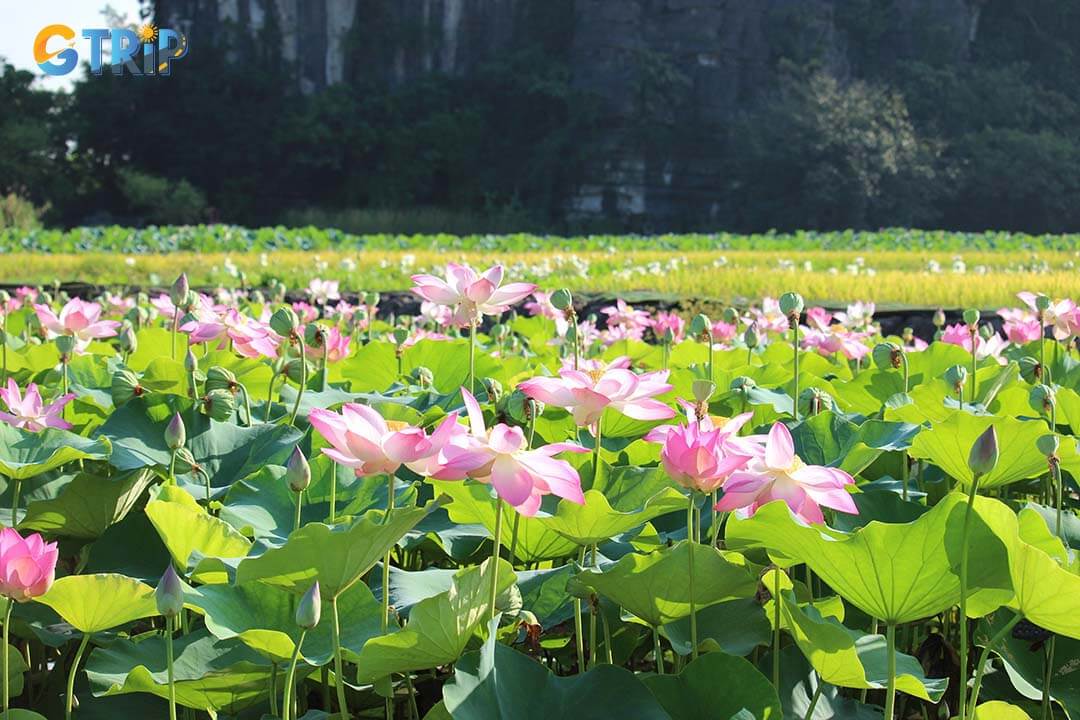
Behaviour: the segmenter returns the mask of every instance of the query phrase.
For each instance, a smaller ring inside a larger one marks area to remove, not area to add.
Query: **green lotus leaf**
[[[484,526],[493,537],[495,526],[495,507],[489,486],[471,482],[429,480],[437,493],[449,496],[453,500],[445,507],[450,519],[459,524],[478,524]],[[577,544],[550,528],[537,517],[521,517],[518,521],[518,543],[515,551],[518,559],[525,562],[560,559],[574,555],[578,549]],[[508,528],[502,535],[503,546],[509,548],[511,541],[511,533]],[[515,517],[504,517],[504,527],[513,525]]]
[[[236,579],[237,584],[258,580],[297,593],[306,592],[315,580],[319,581],[323,597],[328,599],[339,595],[357,582],[429,512],[427,508],[396,509],[384,523],[384,512],[371,511],[357,518],[349,525],[307,524],[291,534],[284,545],[269,550],[257,557],[246,558],[238,564]]]
[[[24,480],[32,478],[78,460],[103,460],[109,458],[111,446],[108,440],[101,438],[92,440],[65,430],[51,428],[35,433],[16,428],[5,423],[0,423],[0,475],[13,480]]]
[[[979,480],[979,488],[990,489],[1034,477],[1046,472],[1046,459],[1036,446],[1037,439],[1047,433],[1047,426],[1040,420],[1026,421],[988,416],[977,416],[957,411],[948,418],[919,433],[910,449],[910,455],[915,458],[928,460],[939,467],[948,475],[967,486],[971,484],[973,476],[968,464],[968,457],[975,439],[991,425],[996,427],[999,447],[999,459],[995,469]]]
[[[174,640],[174,667],[176,698],[178,705],[214,712],[239,712],[266,699],[272,664],[237,640],[219,640],[201,629],[187,635],[178,635]],[[169,693],[165,639],[155,632],[133,640],[120,640],[105,647],[96,648],[89,656],[85,670],[95,695],[108,696],[136,693],[148,693],[166,699]],[[283,681],[286,668],[278,666],[278,688]]]
[[[992,701],[979,704],[975,711],[974,716],[975,720],[1030,720],[1030,716],[1022,709],[1014,705],[1001,701]]]
[[[67,576],[56,580],[48,592],[36,600],[50,607],[72,626],[84,633],[96,633],[123,625],[135,620],[158,615],[153,588],[143,583],[119,574],[104,573],[96,574]]]
[[[612,718],[633,718],[637,720],[671,720],[669,716],[645,685],[630,671],[611,665],[600,665],[580,675],[560,677],[530,658],[496,641],[496,632],[490,632],[488,640],[479,652],[469,653],[455,664],[454,678],[442,688],[446,708],[455,720],[490,720],[494,718],[513,718],[517,720],[549,720],[553,718],[571,717],[577,720],[608,720]]]
[[[781,720],[783,714],[777,693],[768,680],[750,663],[743,658],[712,651],[689,663],[678,675],[655,675],[644,677],[643,681],[673,720],[694,720],[705,717],[732,718],[745,711],[757,720]],[[717,680],[723,678],[724,692],[717,692]]]
[[[868,614],[887,622],[902,623],[929,617],[958,603],[960,552],[965,499],[960,493],[952,493],[919,519],[903,524],[870,523],[850,535],[821,526],[810,527],[795,519],[785,503],[777,501],[760,508],[750,519],[729,519],[726,537],[730,548],[756,544],[764,546],[777,561],[787,564],[794,562],[806,563],[832,590]],[[972,523],[969,586],[1000,599],[1010,596],[1010,584],[1002,544],[983,523]]]
[[[909,448],[913,438],[919,433],[920,428],[909,423],[866,420],[860,425],[847,418],[827,411],[807,418],[791,429],[798,456],[810,464],[838,467],[853,475],[859,473],[886,451],[902,451]]]
[[[771,622],[765,615],[762,605],[754,598],[740,598],[710,605],[697,611],[697,632],[700,644],[715,642],[721,651],[730,655],[747,656],[758,646],[768,646],[771,636]],[[692,649],[689,616],[664,625],[660,630],[661,635],[668,639],[674,651],[681,655],[690,655]]]
[[[86,472],[79,473],[54,498],[30,502],[19,527],[71,538],[96,539],[110,526],[122,520],[136,504],[154,479],[152,471],[145,469],[126,473],[114,478],[103,477]]]
[[[360,651],[356,660],[359,670],[359,681],[370,682],[392,673],[428,669],[456,661],[466,649],[466,645],[490,614],[490,595],[492,566],[490,560],[479,566],[464,569],[455,573],[449,590],[419,602],[411,609],[407,626],[401,630],[369,640]],[[514,585],[516,578],[509,564],[501,559],[497,565],[499,594]]]
[[[619,605],[649,625],[657,627],[689,615],[689,553],[693,548],[695,569],[694,584],[694,599],[697,609],[722,601],[753,596],[757,589],[757,581],[743,557],[735,553],[722,553],[708,546],[685,541],[673,547],[646,555],[630,554],[600,572],[591,569],[577,574],[576,580]]]
[[[197,553],[198,557],[221,558],[239,558],[247,555],[251,547],[251,542],[221,519],[212,516],[187,493],[175,486],[164,486],[158,498],[146,504],[145,513],[158,532],[177,566],[185,571],[190,567],[193,553]],[[199,572],[198,581],[209,583],[226,582],[228,578],[224,572],[215,570],[204,570]]]
[[[647,499],[636,509],[620,510],[613,507],[603,492],[593,489],[584,492],[585,504],[581,505],[567,501],[561,501],[554,516],[540,519],[541,523],[579,545],[591,545],[607,541],[611,537],[627,532],[658,516],[685,509],[687,501],[683,494],[671,487],[666,487]]]

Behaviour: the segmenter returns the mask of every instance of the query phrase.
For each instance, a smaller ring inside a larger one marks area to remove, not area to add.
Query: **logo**
[[[100,75],[104,72],[104,49],[107,42],[110,55],[109,66],[113,75],[170,76],[172,62],[183,58],[188,52],[187,38],[183,33],[167,28],[159,29],[151,23],[146,23],[133,30],[126,28],[87,28],[82,30],[80,38],[89,42],[89,63],[91,74]],[[61,24],[51,24],[41,29],[34,40],[34,57],[40,69],[49,76],[61,76],[72,72],[79,63],[79,54],[76,48],[76,32],[71,27]]]

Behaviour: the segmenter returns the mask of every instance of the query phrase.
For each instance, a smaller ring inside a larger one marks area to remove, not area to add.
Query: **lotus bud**
[[[802,314],[804,307],[804,300],[800,294],[793,292],[786,292],[779,299],[779,305],[781,312],[790,318],[796,319]]]
[[[270,318],[270,327],[279,335],[283,337],[291,337],[299,326],[300,322],[296,312],[290,307],[284,306],[277,309]]]
[[[712,396],[715,390],[715,384],[709,380],[701,379],[695,379],[692,384],[692,394],[695,400],[699,404],[703,404],[708,402]]]
[[[739,316],[737,310],[733,307],[725,307],[721,315],[723,322],[732,325],[736,325],[739,321]]]
[[[176,306],[186,302],[190,287],[186,273],[181,273],[173,283],[170,290],[170,298]]]
[[[992,472],[997,465],[999,452],[996,428],[991,424],[975,441],[971,449],[968,460],[968,467],[976,477],[984,476]]]
[[[707,339],[711,333],[711,323],[708,317],[704,314],[699,313],[692,318],[690,325],[690,332],[693,337]]]
[[[910,327],[905,327],[902,332],[902,339],[905,344],[910,345],[914,342],[915,335],[913,329]]]
[[[901,362],[900,354],[902,351],[895,343],[887,342],[875,346],[872,352],[872,357],[876,366],[880,369],[885,370],[891,368],[896,368],[900,366]]]
[[[317,626],[321,617],[321,595],[318,580],[311,587],[302,597],[297,607],[295,618],[296,623],[301,629],[310,630]]]
[[[733,390],[746,391],[756,388],[756,382],[751,378],[747,376],[738,376],[731,381],[729,389]]]
[[[963,319],[966,324],[970,326],[974,326],[978,324],[981,318],[980,310],[974,309],[968,309],[963,311]]]
[[[834,408],[835,402],[829,393],[818,388],[807,388],[800,394],[799,401],[800,411],[805,415],[810,416],[819,414],[826,410]]]
[[[1041,382],[1043,375],[1042,368],[1037,359],[1029,356],[1025,356],[1020,358],[1018,362],[1021,376],[1027,383],[1037,383]]]
[[[298,445],[291,454],[287,462],[285,477],[289,487],[292,492],[299,493],[307,489],[311,481],[311,472],[310,465]]]
[[[189,346],[185,355],[184,364],[185,371],[189,373],[195,373],[198,369],[198,360],[190,346]]]
[[[218,422],[224,422],[231,418],[236,408],[236,397],[229,390],[219,389],[208,392],[202,399],[202,412]]]
[[[118,343],[120,348],[123,352],[132,353],[136,351],[138,347],[138,341],[134,329],[130,323],[124,322],[118,335]]]
[[[1045,312],[1049,309],[1051,302],[1050,298],[1043,294],[1039,294],[1035,300],[1036,309],[1041,312]]]
[[[295,383],[300,384],[304,381],[302,364],[299,359],[290,359],[283,365],[283,373],[288,379]]]
[[[946,317],[945,312],[941,309],[939,309],[934,312],[932,319],[933,325],[937,328],[942,328],[946,323]]]
[[[363,302],[366,306],[371,307],[378,305],[380,298],[380,294],[377,292],[366,292],[363,296]]]
[[[424,366],[418,366],[412,370],[412,377],[421,388],[431,387],[434,379],[433,372],[428,368]]]
[[[320,347],[325,343],[326,331],[324,327],[318,323],[310,323],[304,327],[304,339],[306,344],[310,347]]]
[[[408,340],[409,332],[406,328],[398,327],[393,330],[392,336],[396,345],[401,346]]]
[[[557,309],[564,311],[572,309],[573,301],[572,295],[570,290],[566,288],[561,288],[552,293],[550,297],[550,303]]]
[[[755,328],[752,324],[744,333],[743,337],[746,347],[752,349],[757,347],[759,343],[759,338]]]
[[[155,590],[154,596],[158,613],[167,618],[172,618],[178,615],[183,609],[184,599],[182,582],[170,563],[162,576]]]
[[[1055,458],[1060,445],[1060,440],[1057,435],[1051,434],[1047,434],[1038,438],[1036,442],[1036,446],[1041,453],[1048,458]]]
[[[186,443],[186,428],[180,413],[175,413],[165,429],[164,436],[165,443],[169,449],[174,451],[183,447]]]
[[[238,384],[237,379],[234,373],[227,369],[219,366],[213,366],[207,372],[205,387],[208,392],[212,392],[216,390],[226,390],[234,394],[238,392]]]
[[[130,369],[122,368],[114,372],[111,379],[111,395],[114,405],[118,408],[135,397],[141,396],[144,392],[139,383],[138,377]]]
[[[497,402],[503,395],[503,385],[497,380],[491,377],[482,379],[483,385],[491,402]]]
[[[65,357],[69,356],[74,352],[76,345],[75,337],[68,335],[61,335],[55,338],[55,342],[58,350]]]
[[[1039,384],[1032,387],[1029,393],[1029,404],[1035,411],[1043,414],[1050,415],[1056,401],[1055,391],[1051,387],[1044,384]]]
[[[983,325],[979,326],[979,333],[981,337],[985,340],[989,340],[996,334],[992,326],[988,324]]]
[[[966,383],[968,376],[968,371],[963,365],[955,365],[948,368],[945,372],[943,376],[944,381],[948,383],[954,390],[958,394],[960,394]]]

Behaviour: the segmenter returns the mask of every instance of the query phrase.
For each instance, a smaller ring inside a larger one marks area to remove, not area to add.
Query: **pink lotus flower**
[[[698,419],[691,405],[688,409],[688,424],[660,426],[645,434],[645,441],[662,443],[661,462],[667,473],[675,482],[687,489],[704,493],[714,492],[735,471],[741,469],[754,458],[762,455],[762,449],[758,438],[740,437],[736,433],[753,417],[750,412],[731,419],[718,428],[714,427],[712,418],[706,415]]]
[[[324,280],[317,278],[313,278],[309,283],[307,290],[308,294],[314,302],[320,305],[326,305],[329,301],[340,299],[339,285],[338,281],[328,280]]]
[[[803,348],[814,349],[820,354],[827,357],[841,352],[847,360],[858,360],[868,355],[871,351],[864,341],[865,334],[851,332],[841,325],[831,325],[824,331],[808,328],[802,339]]]
[[[980,360],[991,357],[1002,366],[1008,363],[1001,356],[1001,352],[1008,346],[1008,342],[995,332],[988,341],[975,333],[975,353],[976,359]],[[942,334],[941,341],[946,343],[960,346],[970,353],[972,349],[972,335],[967,324],[947,325]]]
[[[451,337],[443,333],[432,332],[421,328],[412,331],[407,339],[402,345],[403,348],[409,348],[424,340],[435,341],[450,341]],[[392,342],[394,341],[392,333],[387,333],[387,339]]]
[[[0,412],[0,420],[12,426],[32,432],[39,432],[48,427],[64,429],[71,429],[72,425],[62,418],[63,409],[75,396],[71,393],[62,396],[46,406],[35,383],[29,383],[25,396],[21,395],[20,390],[14,379],[9,377],[6,388],[0,388],[0,396],[10,412]]]
[[[532,299],[524,304],[524,309],[528,312],[530,316],[542,316],[554,320],[565,319],[565,312],[552,305],[550,299],[551,293],[540,291],[538,290],[532,293]]]
[[[792,436],[783,423],[775,423],[770,430],[763,455],[750,461],[744,470],[735,471],[723,485],[724,494],[715,507],[721,511],[741,510],[745,516],[752,515],[762,505],[775,500],[784,500],[794,513],[811,523],[824,523],[821,506],[852,514],[858,514],[858,510],[845,487],[854,483],[853,478],[845,472],[835,468],[807,465],[795,454]]]
[[[453,322],[454,316],[453,308],[433,302],[425,301],[421,303],[420,312],[420,317],[429,321],[437,327],[444,327],[448,326]]]
[[[682,317],[675,313],[666,312],[660,311],[650,321],[650,326],[657,339],[662,340],[670,329],[675,342],[681,341],[684,337],[686,328],[686,324]]]
[[[726,323],[722,321],[717,321],[712,324],[712,336],[715,343],[727,343],[734,339],[738,334],[738,325]]]
[[[224,349],[231,340],[233,349],[243,357],[254,358],[263,357],[276,358],[281,338],[265,324],[248,317],[231,307],[218,316],[207,319],[198,319],[190,321],[181,326],[180,330],[189,335],[189,343],[196,344],[218,341],[218,349]]]
[[[82,353],[92,340],[115,336],[121,323],[117,321],[100,320],[102,309],[99,304],[74,298],[67,302],[58,315],[46,304],[35,304],[34,309],[41,324],[50,339],[65,335],[75,338],[75,352]]]
[[[485,425],[481,409],[473,395],[462,387],[462,394],[469,418],[471,433],[462,440],[458,440],[452,453],[443,452],[448,459],[455,462],[459,468],[472,467],[467,473],[468,477],[479,482],[492,485],[499,497],[525,516],[535,516],[544,495],[552,494],[578,504],[585,504],[578,473],[568,462],[552,457],[561,452],[589,452],[586,448],[572,442],[554,443],[530,451],[522,429],[500,423],[489,429]]]
[[[846,312],[840,312],[836,314],[835,318],[839,323],[852,330],[864,330],[868,328],[873,320],[873,316],[876,310],[875,304],[871,302],[857,302],[847,306]]]
[[[669,371],[659,371],[637,375],[620,363],[625,359],[621,358],[604,368],[587,372],[564,368],[560,370],[558,378],[535,377],[518,385],[526,395],[549,405],[564,408],[570,411],[577,425],[593,427],[600,419],[605,409],[609,407],[631,418],[639,420],[661,420],[673,417],[675,413],[672,408],[654,398],[671,390],[672,386],[667,383]]]
[[[1051,302],[1049,307],[1043,314],[1045,325],[1053,328],[1053,334],[1056,339],[1061,340],[1080,334],[1080,309],[1072,300],[1064,299]],[[1037,303],[1037,295],[1030,292],[1017,293],[1017,297],[1029,307],[1033,313],[1038,314]]]
[[[770,297],[765,297],[762,301],[761,309],[751,308],[747,324],[755,323],[758,334],[772,333],[781,334],[787,331],[790,325],[788,317],[781,311],[778,300]]]
[[[395,473],[403,464],[416,462],[431,455],[438,450],[438,446],[422,429],[396,421],[386,421],[374,408],[354,403],[345,403],[340,414],[316,407],[309,414],[310,423],[332,446],[321,451],[340,465],[353,468],[357,476]]]
[[[822,307],[811,307],[806,312],[807,326],[811,329],[824,332],[828,330],[832,322],[834,316]]]
[[[497,264],[479,275],[468,266],[451,263],[447,266],[446,280],[431,275],[421,274],[412,276],[412,281],[417,284],[411,290],[422,299],[453,308],[453,322],[460,326],[466,326],[478,321],[484,315],[501,314],[536,290],[537,286],[530,283],[513,283],[500,287],[503,276],[503,267]]]
[[[996,313],[1004,320],[1003,329],[1006,337],[1010,342],[1020,345],[1041,339],[1043,335],[1043,329],[1042,325],[1034,314],[1018,308],[1003,308]]]
[[[636,309],[619,298],[615,305],[602,308],[600,312],[608,316],[606,324],[608,334],[615,339],[631,339],[640,340],[643,336],[645,330],[650,326],[650,317],[648,312]]]
[[[316,360],[323,359],[328,363],[335,363],[348,357],[351,341],[350,337],[342,334],[338,327],[323,328],[323,344],[309,344],[306,349],[308,357]]]
[[[45,543],[39,533],[33,533],[24,539],[14,528],[0,528],[0,595],[21,603],[26,602],[47,592],[54,582],[58,551],[56,543]]]
[[[102,297],[102,300],[108,309],[109,314],[122,315],[135,306],[135,299],[131,297],[126,297],[109,292],[105,292]]]

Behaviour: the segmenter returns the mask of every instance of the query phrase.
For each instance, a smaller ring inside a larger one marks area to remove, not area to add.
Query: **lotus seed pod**
[[[804,300],[800,294],[793,292],[786,292],[779,299],[779,306],[782,313],[789,317],[796,317],[802,314],[804,307]]]
[[[227,390],[221,389],[208,392],[202,399],[202,412],[218,422],[224,422],[231,418],[236,408],[236,396]]]
[[[412,378],[422,387],[430,387],[432,384],[434,379],[433,372],[428,368],[424,366],[418,366],[412,370]]]
[[[63,356],[70,356],[74,351],[76,347],[76,342],[74,337],[70,335],[61,335],[55,338],[55,342],[58,350]]]
[[[373,307],[377,305],[380,301],[380,294],[377,292],[366,292],[363,296],[363,301],[366,306]]]
[[[932,320],[933,324],[936,328],[942,328],[946,323],[946,315],[942,309],[939,309],[934,312]]]
[[[111,379],[110,393],[115,406],[120,407],[133,398],[143,394],[143,390],[140,385],[138,377],[130,369],[122,368],[114,372]]]
[[[304,327],[304,339],[306,344],[310,347],[320,347],[324,345],[326,334],[326,329],[318,323],[310,323]]]
[[[800,412],[805,416],[810,416],[817,415],[826,410],[835,408],[835,402],[830,394],[818,388],[807,388],[799,395],[799,404]]]
[[[573,300],[572,295],[570,290],[566,288],[561,288],[552,293],[550,297],[550,303],[556,308],[560,310],[565,311],[572,308]]]
[[[1050,414],[1056,401],[1055,391],[1051,387],[1044,384],[1039,384],[1032,387],[1029,393],[1029,404],[1031,408],[1040,413],[1048,415]]]
[[[118,343],[122,351],[130,353],[136,352],[138,347],[138,341],[134,329],[130,323],[125,322],[122,327],[118,335]]]
[[[893,343],[890,342],[886,343],[880,343],[874,347],[872,354],[872,358],[875,364],[879,369],[886,370],[895,367],[894,356],[899,363],[899,356],[900,348]]]
[[[175,306],[180,306],[186,304],[188,300],[188,296],[190,288],[186,273],[181,273],[174,282],[170,289],[170,298]]]
[[[692,384],[692,394],[696,402],[700,404],[707,403],[713,395],[716,386],[713,382],[703,379],[695,379]]]
[[[216,390],[227,390],[233,393],[238,392],[238,385],[236,376],[228,369],[218,366],[213,366],[207,372],[205,387],[208,392],[212,392]]]
[[[959,365],[955,365],[948,368],[944,373],[943,378],[948,384],[954,388],[962,388],[965,384],[968,377],[968,372],[965,366]]]
[[[708,317],[704,314],[699,313],[692,318],[690,325],[690,332],[693,337],[705,337],[711,333],[711,323]]]
[[[311,479],[311,471],[310,466],[305,456],[298,445],[291,454],[287,462],[285,477],[291,491],[297,493],[304,491],[310,485]]]
[[[529,419],[529,398],[520,389],[516,389],[506,397],[504,405],[504,412],[513,420],[517,423],[523,425],[528,423]]]
[[[987,324],[979,326],[979,333],[983,340],[990,340],[995,334],[995,332],[991,325]]]
[[[183,587],[180,579],[170,563],[162,576],[155,590],[154,596],[158,613],[167,618],[176,617],[183,609]]]
[[[503,385],[496,379],[488,377],[490,378],[484,378],[482,382],[484,387],[491,402],[497,402],[503,395]]]
[[[1037,359],[1029,356],[1023,356],[1018,362],[1022,379],[1029,383],[1037,383],[1041,382],[1043,375],[1043,370]]]
[[[1036,446],[1041,453],[1048,458],[1055,457],[1060,445],[1060,440],[1057,435],[1051,434],[1047,434],[1040,437],[1036,442]]]
[[[992,424],[976,439],[971,449],[968,460],[969,469],[977,476],[984,476],[990,473],[996,468],[999,454],[996,429]]]
[[[302,597],[297,607],[295,618],[296,623],[301,629],[310,630],[314,628],[319,624],[321,616],[321,595],[318,580],[311,587]]]
[[[1041,313],[1046,311],[1050,308],[1051,301],[1049,297],[1043,294],[1039,294],[1036,298],[1035,303],[1037,311],[1038,309]]]
[[[743,390],[743,391],[752,389],[756,387],[756,382],[751,378],[747,376],[738,376],[731,381],[729,389],[734,390]]]
[[[738,313],[734,307],[726,307],[723,311],[722,316],[722,320],[729,325],[734,325],[738,323],[739,319]]]
[[[970,326],[977,325],[982,317],[978,309],[968,309],[963,312],[963,319],[966,324]]]
[[[300,323],[299,319],[295,311],[290,307],[284,306],[277,309],[270,318],[270,327],[279,335],[286,337],[290,337],[298,327]]]
[[[757,347],[759,343],[759,339],[755,327],[751,326],[744,332],[743,337],[746,347],[752,349]]]
[[[186,444],[186,428],[180,413],[175,413],[165,429],[164,436],[165,443],[170,450],[177,450]]]
[[[408,330],[402,327],[398,327],[393,330],[393,339],[396,345],[401,346],[408,340],[409,334]]]

